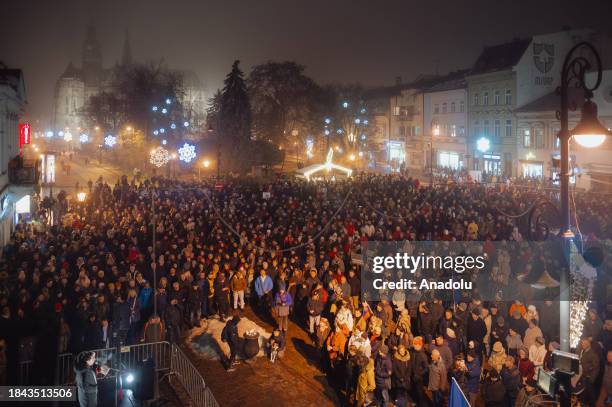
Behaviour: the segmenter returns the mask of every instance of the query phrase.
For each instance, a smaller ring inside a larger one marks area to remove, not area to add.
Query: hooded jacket
[[[399,352],[395,352],[392,362],[392,384],[393,388],[399,388],[408,390],[411,388],[412,372],[412,366],[410,358],[410,354],[408,350],[404,356],[400,355]]]

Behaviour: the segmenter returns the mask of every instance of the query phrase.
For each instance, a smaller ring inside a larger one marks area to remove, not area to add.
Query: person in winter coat
[[[159,342],[164,341],[164,326],[161,320],[158,316],[154,314],[150,318],[145,325],[143,331],[143,338],[144,342],[149,343]]]
[[[428,400],[425,394],[424,386],[428,379],[429,369],[428,358],[423,349],[423,338],[419,336],[413,339],[413,352],[411,356],[413,371],[413,387],[415,398],[415,403],[419,406],[428,404]]]
[[[430,342],[434,334],[437,327],[437,321],[434,321],[430,312],[429,306],[424,301],[419,305],[418,322],[418,327],[419,335],[423,337],[428,344]]]
[[[544,362],[547,352],[545,344],[544,338],[540,336],[541,337],[537,337],[535,342],[529,349],[529,358],[533,363],[536,369],[543,366]]]
[[[518,357],[518,368],[522,378],[524,382],[529,379],[533,379],[535,375],[535,369],[533,363],[528,357],[528,351],[524,346],[519,350]]]
[[[290,310],[293,304],[292,296],[286,291],[284,282],[279,285],[279,292],[276,294],[274,303],[276,308],[276,313],[278,321],[278,328],[285,333],[288,329],[288,322]]]
[[[182,318],[181,311],[178,305],[178,298],[174,298],[170,301],[170,305],[166,308],[164,318],[166,324],[169,337],[168,340],[172,343],[178,343],[180,339],[181,326],[181,322]]]
[[[131,344],[135,343],[139,335],[138,331],[140,326],[140,303],[137,297],[136,289],[130,289],[128,292],[128,297],[126,303],[129,310],[129,326],[126,340],[127,344]]]
[[[393,357],[392,364],[392,380],[393,398],[395,401],[395,405],[406,405],[408,401],[408,395],[411,389],[412,371],[412,367],[409,353],[406,346],[402,344],[400,344]]]
[[[89,316],[88,322],[86,326],[84,337],[84,350],[92,350],[104,348],[102,336],[102,327],[99,321],[98,321],[95,313],[91,313]]]
[[[459,355],[461,345],[459,341],[456,337],[456,334],[454,330],[448,327],[446,333],[445,337],[445,341],[447,344],[452,353],[454,359],[455,358]]]
[[[258,305],[262,311],[268,310],[271,304],[271,298],[273,286],[273,282],[264,269],[260,270],[260,275],[255,281],[254,285],[255,289],[258,299]]]
[[[528,322],[525,320],[518,309],[515,309],[511,315],[513,316],[510,319],[509,325],[509,329],[513,329],[517,333],[523,338],[525,334],[525,332],[529,326]]]
[[[489,359],[489,366],[494,369],[499,373],[502,369],[504,365],[507,356],[504,348],[501,342],[498,341],[494,343],[491,355]]]
[[[469,398],[471,406],[475,406],[476,400],[479,390],[481,371],[482,371],[480,362],[475,353],[471,351],[467,353],[466,360],[467,360],[466,367],[466,372],[467,382],[466,386],[467,390],[467,395]]]
[[[191,327],[195,326],[200,327],[201,312],[202,310],[203,295],[200,286],[196,280],[194,280],[187,294],[187,315],[189,319],[189,324]]]
[[[486,407],[504,407],[505,392],[505,388],[499,377],[499,373],[495,370],[491,370],[489,374],[488,378],[485,382],[482,389],[482,397]]]
[[[446,343],[442,335],[438,335],[435,339],[434,343],[431,344],[430,350],[434,350],[434,349],[438,350],[448,372],[452,367],[454,359],[452,352],[448,345]]]
[[[367,359],[364,355],[365,362],[358,377],[356,393],[355,397],[356,403],[356,407],[363,407],[367,404],[368,398],[368,394],[376,390],[374,359]]]
[[[375,379],[376,387],[375,396],[378,406],[386,407],[389,401],[389,390],[391,389],[392,361],[388,354],[389,350],[386,345],[381,345],[374,361],[375,365]]]
[[[508,331],[508,336],[505,338],[508,351],[508,354],[517,358],[519,350],[523,347],[523,343],[520,335],[512,327]]]
[[[538,326],[537,320],[531,319],[528,323],[528,328],[527,328],[523,337],[523,345],[528,349],[530,349],[532,345],[536,343],[536,338],[543,337],[542,332]]]
[[[245,303],[245,293],[247,286],[247,281],[244,275],[244,269],[242,266],[234,275],[231,280],[230,285],[233,297],[233,308],[236,309],[240,306],[240,309],[244,309]]]
[[[504,317],[498,316],[492,329],[490,338],[492,346],[498,341],[504,343],[508,334],[508,328],[505,321]]]
[[[467,369],[464,359],[463,361],[462,355],[458,355],[455,359],[452,369],[448,372],[449,378],[455,379],[461,390],[465,395],[468,395],[467,386]],[[448,380],[451,382],[453,380]]]
[[[240,315],[234,315],[231,319],[227,321],[222,331],[221,336],[222,341],[226,342],[230,349],[230,355],[227,361],[226,368],[227,371],[231,371],[234,365],[239,364],[236,360],[238,349],[239,344],[239,340],[238,325],[240,321]]]
[[[596,308],[590,308],[587,313],[587,316],[583,322],[584,327],[583,330],[582,335],[587,337],[591,337],[595,341],[600,341],[603,327],[603,323],[597,313]]]
[[[215,280],[214,285],[214,298],[218,308],[219,316],[221,323],[225,321],[229,314],[230,309],[229,298],[230,288],[224,272],[219,272]]]
[[[431,353],[432,362],[429,366],[429,377],[428,388],[432,394],[432,399],[434,407],[442,407],[444,400],[444,393],[448,386],[447,370],[438,350],[434,349]]]
[[[485,323],[480,316],[480,312],[477,308],[473,309],[469,318],[467,324],[466,338],[468,342],[472,341],[476,342],[481,345],[481,349],[483,349],[484,339],[487,333],[487,329]]]
[[[597,397],[597,393],[595,389],[595,384],[599,378],[600,364],[599,357],[596,351],[593,349],[590,337],[583,337],[580,342],[580,351],[579,355],[580,359],[580,364],[582,368],[582,375],[585,379],[585,389],[582,395],[581,400],[583,403],[589,406],[593,405]]]
[[[351,311],[348,306],[347,302],[341,299],[340,305],[335,318],[335,326],[336,330],[344,330],[345,335],[349,335],[353,330],[353,316]]]
[[[504,366],[500,374],[502,382],[504,385],[506,391],[505,396],[506,406],[515,406],[516,399],[522,383],[522,379],[520,373],[518,369],[515,365],[515,359],[511,356],[507,356]]]
[[[95,352],[85,351],[78,355],[76,361],[74,368],[78,399],[80,407],[96,407],[98,404],[97,400],[98,390],[96,375],[94,368],[96,357]],[[104,366],[100,368],[103,375],[108,374],[108,368]]]
[[[314,291],[308,300],[307,305],[308,321],[309,333],[313,336],[315,332],[315,329],[319,326],[324,306],[320,298],[320,295],[318,291]]]

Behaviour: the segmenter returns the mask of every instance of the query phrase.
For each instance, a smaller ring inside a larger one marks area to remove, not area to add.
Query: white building
[[[15,224],[19,219],[19,215],[24,215],[30,213],[30,203],[34,188],[38,181],[38,163],[34,160],[21,160],[19,156],[20,149],[19,124],[26,102],[25,86],[22,71],[17,69],[8,69],[0,64],[0,245],[5,245],[9,240]]]
[[[424,92],[424,129],[429,137],[428,148],[430,157],[426,157],[426,161],[431,163],[434,167],[447,168],[458,170],[466,166],[465,156],[467,152],[466,146],[467,128],[467,90],[464,76],[465,72],[459,71],[448,76],[452,78],[436,84]]]
[[[518,149],[518,159],[516,171],[518,176],[551,178],[556,180],[558,176],[559,143],[557,136],[560,130],[560,123],[556,116],[556,112],[560,106],[560,98],[555,92],[551,92],[516,110],[519,140]],[[570,145],[570,154],[572,165],[575,169],[576,177],[572,179],[578,187],[586,189],[595,188],[599,191],[612,191],[612,140],[607,139],[602,146],[592,149],[582,147],[572,141]],[[612,128],[612,70],[604,71],[601,85],[594,93],[593,101],[597,104],[599,112],[599,119],[607,128]],[[576,106],[577,110],[570,113],[569,129],[574,128],[580,119],[580,108],[584,102],[584,93],[580,90],[570,87],[570,105]],[[587,83],[595,83],[594,73],[588,73],[587,78]]]

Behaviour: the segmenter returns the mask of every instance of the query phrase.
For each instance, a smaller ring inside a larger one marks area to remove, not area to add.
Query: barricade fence
[[[180,385],[184,391],[183,393],[190,398],[194,405],[198,407],[218,407],[216,400],[199,372],[179,347],[168,342],[155,342],[92,350],[96,355],[97,363],[106,365],[111,368],[107,377],[114,377],[118,374],[133,371],[137,368],[139,363],[147,359],[155,360],[156,372],[161,376],[168,376],[171,386]],[[76,358],[70,352],[58,355],[55,370],[55,385],[74,385],[75,381],[74,363]],[[20,361],[19,368],[19,385],[32,385],[34,380],[33,373],[35,367],[32,360]]]

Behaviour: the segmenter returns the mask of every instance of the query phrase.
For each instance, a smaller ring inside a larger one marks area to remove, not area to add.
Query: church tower
[[[86,86],[99,86],[102,76],[102,55],[100,45],[97,39],[95,28],[91,23],[87,29],[85,41],[83,45],[82,58],[82,64],[83,78]]]

